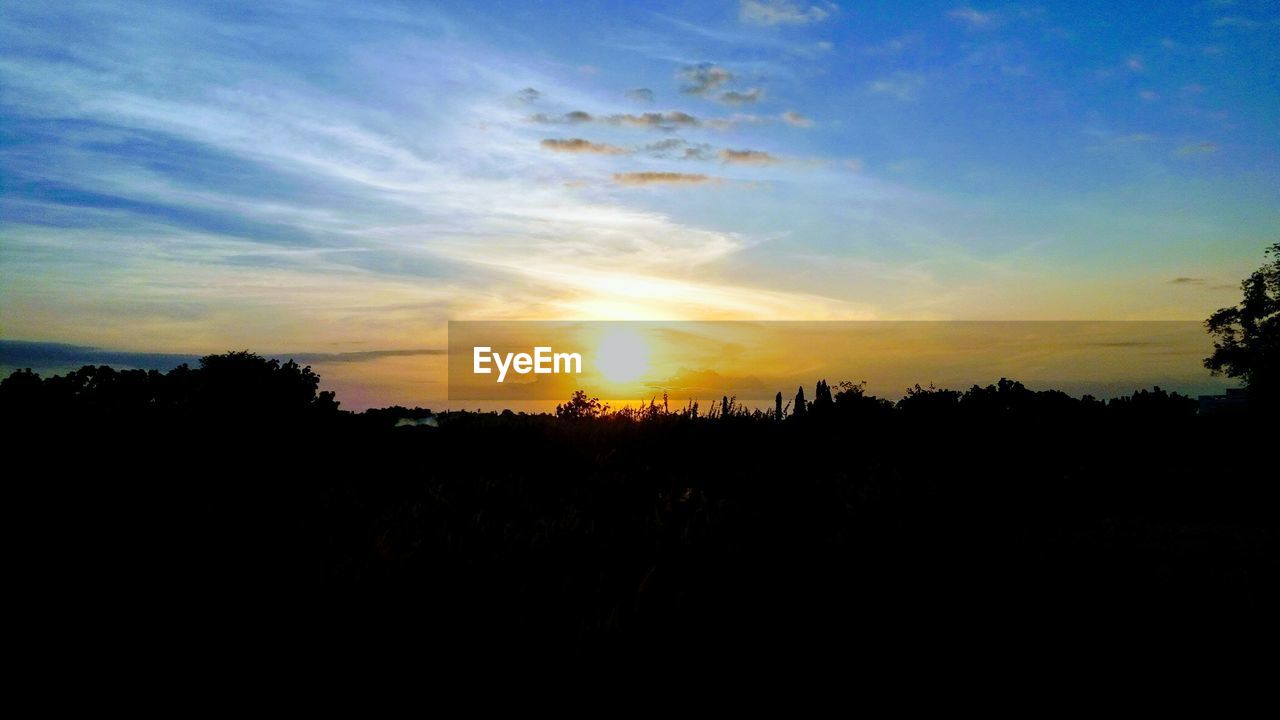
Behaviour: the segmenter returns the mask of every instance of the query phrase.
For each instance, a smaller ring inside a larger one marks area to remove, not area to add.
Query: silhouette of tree
[[[1242,380],[1253,399],[1270,403],[1275,402],[1280,390],[1280,243],[1274,243],[1265,253],[1273,259],[1240,283],[1243,297],[1239,305],[1217,310],[1204,322],[1214,341],[1214,352],[1203,364],[1215,374],[1222,374]]]
[[[320,378],[309,366],[303,367],[291,360],[284,363],[245,351],[203,357],[197,370],[183,364],[164,374],[153,370],[116,370],[108,366],[85,366],[72,372],[43,379],[29,370],[18,371],[0,382],[0,402],[6,414],[48,418],[60,416],[78,420],[88,416],[125,420],[178,414],[188,419],[236,420],[250,425],[311,417],[336,417],[339,405],[333,392],[317,393]]]
[[[799,386],[797,392],[795,399],[795,406],[793,412],[793,416],[797,417],[801,417],[805,416],[807,408],[802,386]]]
[[[897,408],[907,416],[937,418],[949,417],[959,409],[962,394],[958,391],[937,388],[931,383],[927,389],[917,384],[913,388],[908,388],[904,397],[898,401]]]
[[[775,408],[774,417],[775,421],[781,421],[783,416],[782,394],[780,391],[776,394],[775,401]]]
[[[567,403],[556,406],[555,413],[556,417],[570,419],[587,419],[599,417],[607,412],[610,407],[606,404],[602,404],[599,398],[587,396],[586,392],[582,390],[576,390]]]
[[[814,415],[825,415],[831,412],[834,408],[834,402],[830,388],[826,380],[819,380],[815,388],[814,400],[810,408]]]
[[[839,390],[834,396],[832,402],[837,414],[846,419],[875,419],[884,417],[893,410],[893,403],[865,393],[866,382],[853,383],[848,381],[841,381],[838,386]],[[827,386],[826,393],[830,397],[830,390]]]

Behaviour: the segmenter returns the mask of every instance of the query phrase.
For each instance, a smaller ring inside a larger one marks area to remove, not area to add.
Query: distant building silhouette
[[[1202,395],[1198,397],[1199,403],[1199,414],[1203,416],[1230,414],[1244,411],[1248,406],[1248,395],[1247,390],[1240,388],[1228,388],[1223,395]]]

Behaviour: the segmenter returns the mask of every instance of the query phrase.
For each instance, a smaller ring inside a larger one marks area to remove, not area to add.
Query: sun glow
[[[622,328],[608,330],[599,340],[594,358],[594,365],[605,379],[614,383],[628,383],[639,379],[649,370],[650,358],[650,348],[645,339],[635,330]]]

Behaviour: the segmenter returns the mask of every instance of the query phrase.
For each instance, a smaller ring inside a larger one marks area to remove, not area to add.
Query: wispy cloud
[[[681,111],[669,111],[660,113],[626,114],[616,114],[605,117],[604,121],[612,125],[618,125],[631,127],[644,128],[673,129],[679,127],[696,127],[701,124],[697,117]]]
[[[598,143],[578,138],[570,139],[543,139],[540,144],[542,148],[558,152],[615,155],[627,154],[627,150],[617,146],[602,143]]]
[[[1000,16],[995,12],[984,12],[968,6],[964,6],[952,10],[947,13],[948,17],[961,23],[971,28],[982,29],[993,27],[997,22]]]
[[[543,94],[539,91],[530,87],[526,87],[516,93],[516,98],[521,101],[527,103],[532,103],[537,101]]]
[[[1182,157],[1210,154],[1216,153],[1219,149],[1218,144],[1211,142],[1202,142],[1200,143],[1186,144],[1177,148],[1175,154]]]
[[[744,150],[722,149],[719,154],[722,160],[727,163],[765,165],[779,162],[778,158],[764,151],[748,150]]]
[[[653,101],[655,97],[653,90],[646,88],[636,88],[626,92],[626,97],[635,101],[648,103]]]
[[[448,350],[444,348],[423,348],[421,349],[357,351],[335,353],[271,353],[270,356],[280,358],[290,358],[300,363],[344,363],[363,362],[392,357],[442,356],[448,354]]]
[[[870,56],[889,57],[898,55],[909,49],[919,45],[921,41],[921,35],[913,33],[889,39],[880,43],[862,48],[862,53]]]
[[[909,101],[917,99],[920,91],[925,85],[924,77],[916,73],[898,72],[890,76],[872,81],[868,84],[867,89],[870,94],[887,96],[902,101]]]
[[[786,111],[779,116],[788,124],[797,127],[809,127],[813,125],[813,121],[807,117],[795,111]]]
[[[571,124],[592,122],[595,118],[591,114],[584,111],[573,111],[557,116],[540,113],[528,117],[528,121],[540,124]]]
[[[1183,285],[1201,285],[1205,283],[1206,279],[1202,277],[1190,277],[1185,276],[1181,277],[1177,277],[1169,281],[1170,284]]]
[[[738,106],[739,105],[753,104],[760,100],[763,94],[762,90],[758,88],[752,88],[742,91],[730,91],[720,94],[719,101],[725,104]]]
[[[654,112],[635,114],[626,113],[596,116],[584,111],[573,111],[557,116],[538,114],[529,117],[528,121],[538,124],[556,125],[569,124],[599,123],[616,126],[669,130],[683,127],[687,128],[700,126],[701,122],[696,116],[680,111]]]
[[[795,25],[819,22],[828,19],[838,8],[833,3],[810,4],[799,2],[795,0],[740,0],[739,17],[743,22],[759,25]]]
[[[695,174],[672,172],[649,172],[637,172],[615,173],[613,177],[614,181],[621,185],[636,186],[660,184],[695,185],[711,182],[713,178],[703,174]]]
[[[1237,16],[1225,16],[1214,19],[1213,26],[1220,28],[1253,29],[1259,27],[1261,23],[1255,20],[1249,18]]]
[[[677,78],[683,83],[681,89],[683,93],[695,95],[705,95],[714,91],[734,79],[734,74],[722,67],[708,63],[702,63],[681,68],[677,73]]]

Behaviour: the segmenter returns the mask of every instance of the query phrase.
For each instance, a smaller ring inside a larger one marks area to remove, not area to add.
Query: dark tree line
[[[0,383],[0,413],[10,420],[54,417],[74,420],[111,419],[126,420],[180,416],[191,419],[232,419],[250,424],[335,416],[339,405],[333,392],[319,390],[320,377],[308,366],[303,367],[291,360],[282,363],[244,350],[203,357],[195,369],[184,364],[163,373],[155,370],[116,370],[108,366],[85,366],[73,372],[43,378],[29,369],[15,371]]]

